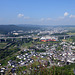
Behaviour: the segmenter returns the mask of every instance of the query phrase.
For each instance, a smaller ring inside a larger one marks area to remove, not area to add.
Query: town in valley
[[[47,27],[45,27],[34,29],[35,27],[34,25],[34,28],[30,30],[15,30],[8,32],[4,34],[1,33],[0,36],[0,73],[3,74],[16,74],[14,75],[18,74],[18,72],[22,73],[23,75],[26,74],[31,74],[32,70],[37,71],[42,67],[43,68],[49,68],[53,66],[60,67],[66,66],[66,65],[70,66],[68,65],[74,65],[75,67],[75,39],[74,30],[70,27],[66,27],[64,26],[63,28],[58,26],[56,27],[50,27],[50,28],[46,26]],[[73,67],[73,72],[75,71]],[[13,27],[15,26],[14,24]],[[12,27],[11,25],[10,27]]]

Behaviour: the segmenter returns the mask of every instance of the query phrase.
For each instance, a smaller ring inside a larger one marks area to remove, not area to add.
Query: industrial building
[[[53,36],[43,36],[45,37],[41,37],[40,40],[44,42],[51,41],[58,41],[58,38]]]

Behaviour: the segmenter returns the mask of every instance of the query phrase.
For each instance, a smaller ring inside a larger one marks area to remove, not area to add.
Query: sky
[[[3,24],[31,24],[36,25],[34,24],[39,25],[75,25],[75,0],[0,0],[0,25]]]

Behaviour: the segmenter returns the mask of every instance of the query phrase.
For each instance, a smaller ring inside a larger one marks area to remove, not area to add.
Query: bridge
[[[65,40],[67,38],[65,37],[70,37],[75,36],[75,35],[56,35],[56,37],[64,37]]]
[[[17,37],[0,37],[0,42],[2,38],[3,39],[5,40],[5,43],[7,39],[12,39],[13,42],[13,39],[21,39],[21,40],[25,38],[28,38],[26,39],[31,38],[33,37],[31,36],[21,36]]]
[[[0,40],[3,39],[6,41],[8,39],[12,39],[13,42],[13,39],[18,39],[16,38],[20,39],[23,39],[28,38],[26,39],[31,38],[35,38],[35,35],[34,37],[32,36],[21,36],[17,37],[0,37]],[[50,36],[59,37],[64,37],[65,40],[66,37],[70,37],[75,36],[75,35],[52,35]],[[36,38],[40,38],[38,35]]]

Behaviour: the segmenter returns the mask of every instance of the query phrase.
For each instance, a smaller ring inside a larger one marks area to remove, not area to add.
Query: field
[[[33,45],[31,42],[27,42],[29,43],[23,43],[21,47],[22,48],[28,48]]]
[[[6,46],[7,43],[0,43],[0,49],[1,49]]]
[[[75,35],[75,33],[70,33],[72,32],[66,34],[70,35]]]

